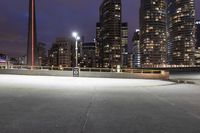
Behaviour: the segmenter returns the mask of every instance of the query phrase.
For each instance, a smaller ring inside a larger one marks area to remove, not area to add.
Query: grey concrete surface
[[[170,79],[173,80],[185,80],[190,82],[194,82],[195,84],[200,85],[200,72],[195,72],[197,73],[182,73],[170,74]]]
[[[128,79],[117,79],[81,78],[59,77],[32,76],[0,75],[0,133],[200,133],[200,90],[199,86],[193,85],[175,84],[170,82],[154,80]]]

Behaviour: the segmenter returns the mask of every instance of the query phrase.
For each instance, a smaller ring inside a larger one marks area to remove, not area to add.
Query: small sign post
[[[79,77],[80,71],[81,70],[77,67],[74,67],[73,70],[73,77]]]

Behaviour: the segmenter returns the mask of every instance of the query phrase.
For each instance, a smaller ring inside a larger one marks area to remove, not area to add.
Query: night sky
[[[70,37],[73,30],[77,30],[81,36],[85,36],[86,41],[92,41],[95,36],[95,26],[99,19],[99,6],[103,0],[36,0],[37,10],[37,25],[38,41],[47,43],[48,48],[50,48],[56,37]],[[7,53],[8,55],[15,56],[24,55],[26,54],[28,19],[28,0],[0,0],[0,52]],[[123,10],[123,21],[129,23],[129,38],[133,38],[132,37],[133,32],[139,27],[139,8],[140,0],[122,0]],[[200,8],[196,8],[197,19],[200,18]],[[196,0],[196,7],[200,4],[200,0]]]

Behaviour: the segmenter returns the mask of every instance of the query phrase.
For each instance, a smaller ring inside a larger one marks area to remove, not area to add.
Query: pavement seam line
[[[93,93],[95,94],[92,94],[92,99],[88,106],[87,105],[86,112],[86,117],[81,128],[81,129],[80,133],[84,133],[85,129],[86,126],[89,118],[92,106],[94,104],[95,100],[96,87]]]

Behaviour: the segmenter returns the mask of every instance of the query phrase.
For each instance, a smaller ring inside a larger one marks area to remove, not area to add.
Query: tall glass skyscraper
[[[196,48],[200,48],[200,20],[196,20]]]
[[[137,29],[134,34],[132,39],[133,47],[133,51],[132,49],[133,53],[133,67],[135,68],[137,68],[141,67],[141,62],[139,61],[141,61],[140,46],[140,31]]]
[[[200,65],[200,20],[196,20],[196,46],[195,51],[196,49],[195,56],[195,63],[196,65]]]
[[[28,35],[27,50],[27,64],[28,66],[32,66],[37,65],[38,60],[37,55],[37,50],[36,46],[37,42],[36,25],[36,21],[35,6],[35,0],[29,0],[29,15],[28,30]]]
[[[100,23],[101,27],[100,36],[100,46],[102,47],[101,49],[102,63],[102,67],[109,68],[115,68],[119,65],[121,65],[121,28],[122,24],[121,19],[121,0],[103,0],[103,2],[100,7]]]
[[[121,67],[123,68],[127,68],[128,62],[128,23],[122,23],[121,29],[122,27],[121,32]]]
[[[195,60],[194,56],[195,48],[195,11],[194,0],[167,0],[168,4],[167,10],[168,16],[168,27],[167,25],[168,31],[168,53],[169,63],[172,65],[184,65],[182,66],[189,65],[194,65]]]
[[[140,41],[141,61],[141,66],[144,67],[161,67],[167,64],[167,46],[166,23],[167,19],[166,8],[167,5],[166,0],[141,0],[140,15]]]

